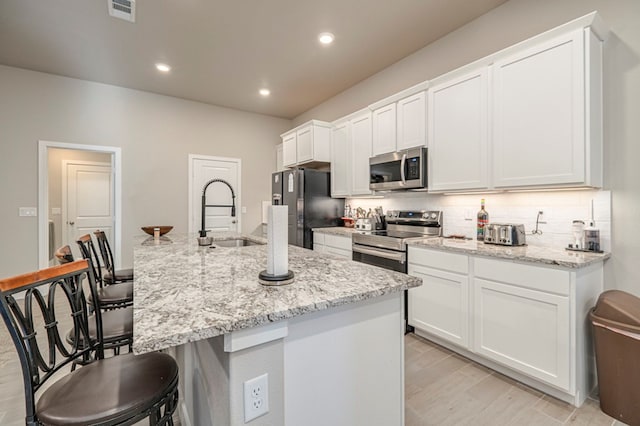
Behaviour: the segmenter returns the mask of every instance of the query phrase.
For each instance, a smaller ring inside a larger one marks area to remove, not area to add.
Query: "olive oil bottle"
[[[477,241],[483,241],[485,236],[485,232],[486,226],[489,221],[489,215],[485,208],[485,200],[481,198],[481,208],[477,215]]]

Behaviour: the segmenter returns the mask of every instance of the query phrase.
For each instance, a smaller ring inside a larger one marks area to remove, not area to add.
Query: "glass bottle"
[[[489,221],[489,215],[485,208],[485,200],[481,198],[481,208],[477,215],[477,241],[484,241],[485,232],[485,228]]]

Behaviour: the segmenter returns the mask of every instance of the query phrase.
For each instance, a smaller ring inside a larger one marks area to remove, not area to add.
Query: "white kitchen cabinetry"
[[[594,387],[593,351],[587,316],[603,289],[603,262],[576,269],[568,269],[445,252],[438,250],[409,246],[409,274],[423,278],[423,286],[409,290],[409,324],[416,328],[416,333],[433,340],[529,385],[579,407]]]
[[[331,173],[332,197],[343,197],[368,195],[372,193],[369,189],[369,160],[372,148],[372,136],[371,111],[363,110],[334,122],[331,133]]]
[[[280,171],[284,169],[283,156],[283,145],[282,143],[276,146],[276,171]]]
[[[423,82],[369,106],[372,111],[373,137],[372,156],[420,146],[426,146],[426,89],[429,82]]]
[[[281,135],[283,142],[283,162],[286,167],[291,167],[303,165],[309,166],[313,166],[318,163],[323,164],[330,162],[330,131],[331,127],[330,123],[313,120],[304,124]]]
[[[602,186],[602,43],[589,28],[580,28],[525,48],[515,49],[508,56],[497,58],[493,66],[494,71],[493,94],[493,183],[496,188],[505,188],[543,186]]]
[[[350,236],[342,236],[333,234],[325,233],[316,230],[314,233],[314,251],[328,254],[348,259],[352,259],[352,247],[351,249],[352,242]]]
[[[488,89],[489,79],[488,67],[483,66],[478,69],[459,75],[451,73],[431,83],[428,95],[429,169],[429,191],[478,190],[489,188],[488,169],[489,154],[488,145]]]
[[[423,279],[423,285],[409,290],[408,321],[410,325],[430,333],[464,348],[469,348],[469,295],[468,256],[464,255],[446,253],[409,247],[408,260],[408,274]]]

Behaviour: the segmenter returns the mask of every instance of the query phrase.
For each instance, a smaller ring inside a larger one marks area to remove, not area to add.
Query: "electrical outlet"
[[[268,374],[266,373],[262,375],[246,381],[244,383],[244,421],[246,423],[269,412],[268,399]]]

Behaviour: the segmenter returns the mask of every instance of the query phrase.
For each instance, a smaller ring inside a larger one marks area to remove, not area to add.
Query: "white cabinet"
[[[493,103],[493,181],[496,188],[543,186],[602,186],[602,130],[601,126],[602,42],[588,29],[581,28],[522,49],[516,49],[514,53],[496,60],[494,64]]]
[[[280,171],[284,169],[283,156],[283,145],[282,143],[276,146],[276,171]]]
[[[426,146],[426,90],[429,82],[423,82],[369,106],[372,111],[373,138],[372,155],[377,155],[415,147]]]
[[[460,75],[446,76],[432,83],[428,95],[429,168],[429,191],[480,190],[489,188],[488,169],[489,154],[488,145],[488,68],[484,66],[478,69]]]
[[[369,159],[372,149],[372,119],[370,110],[363,110],[334,122],[331,134],[331,173],[332,197],[342,197],[368,195],[372,193],[369,189]]]
[[[296,141],[296,135],[295,131],[292,131],[282,135],[283,144],[283,167],[292,167],[297,164]]]
[[[423,91],[398,101],[397,106],[397,150],[402,150],[415,147],[426,146],[426,93]]]
[[[408,256],[409,274],[423,278],[423,286],[409,290],[409,324],[416,328],[416,333],[422,335],[541,390],[578,406],[582,404],[596,383],[592,366],[593,352],[589,326],[588,313],[603,290],[603,262],[577,269],[565,269],[443,251],[409,246]]]
[[[344,236],[326,233],[319,231],[314,231],[314,251],[348,259],[352,259],[351,238],[350,236]]]
[[[338,198],[350,196],[350,176],[351,172],[350,163],[351,146],[350,135],[350,124],[348,120],[334,123],[331,132],[331,195]]]
[[[281,135],[283,142],[283,158],[284,166],[289,167],[293,167],[297,165],[303,165],[312,166],[316,163],[324,164],[330,162],[330,130],[331,126],[329,123],[313,120],[304,124]]]
[[[409,247],[408,260],[408,274],[423,279],[423,285],[409,290],[408,319],[409,325],[430,333],[464,348],[469,348],[469,279],[467,273],[468,257],[464,255],[446,253]]]

